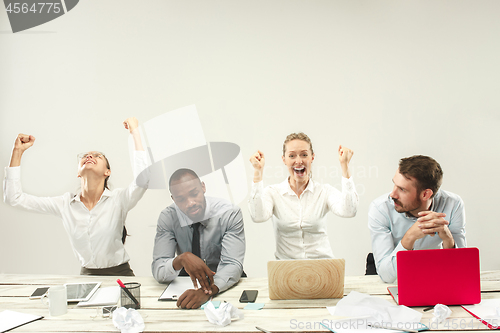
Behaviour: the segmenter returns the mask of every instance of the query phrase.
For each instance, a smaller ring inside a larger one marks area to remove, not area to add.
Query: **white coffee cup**
[[[42,297],[42,301],[46,306],[47,304],[44,298],[48,298],[49,314],[52,316],[57,316],[62,315],[67,313],[67,293],[66,286],[62,285],[56,285],[58,286],[53,286],[49,288],[48,293]]]

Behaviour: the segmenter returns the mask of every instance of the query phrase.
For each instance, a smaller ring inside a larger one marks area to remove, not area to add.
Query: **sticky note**
[[[221,301],[212,301],[213,304],[216,309],[219,308],[219,307],[221,303]],[[209,301],[208,301],[202,305],[201,308],[202,309],[204,309],[206,305],[207,305]]]
[[[244,308],[244,310],[259,310],[263,308],[265,304],[266,303],[248,303]]]

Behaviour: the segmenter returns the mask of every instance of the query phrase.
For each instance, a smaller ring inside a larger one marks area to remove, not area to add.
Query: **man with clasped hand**
[[[161,283],[169,283],[179,275],[190,275],[194,288],[187,291],[180,296],[176,305],[188,309],[198,308],[213,296],[229,288],[237,282],[242,275],[245,250],[245,241],[243,220],[240,208],[223,199],[205,196],[206,188],[195,172],[189,169],[179,169],[173,173],[169,181],[169,187],[174,204],[164,209],[161,213],[158,220],[153,256],[152,271],[154,278]],[[197,287],[198,282],[201,288]]]
[[[427,156],[418,155],[401,159],[399,163],[399,167],[393,179],[394,186],[392,192],[384,195],[373,201],[369,209],[369,226],[372,242],[372,246],[377,273],[384,282],[391,283],[397,279],[397,268],[396,255],[398,251],[415,250],[420,249],[457,248],[466,247],[465,228],[465,210],[463,201],[458,195],[439,189],[442,182],[443,172],[438,162]]]

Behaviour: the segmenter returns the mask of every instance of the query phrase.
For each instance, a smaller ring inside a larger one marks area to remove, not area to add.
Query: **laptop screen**
[[[475,248],[455,248],[448,249],[403,251],[397,252],[398,296],[400,305],[413,306],[433,306],[437,304],[453,305],[476,304],[481,301],[479,250]]]

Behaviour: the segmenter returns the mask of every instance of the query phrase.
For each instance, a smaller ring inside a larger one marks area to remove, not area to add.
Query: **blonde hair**
[[[287,136],[283,144],[283,156],[285,156],[286,148],[286,144],[291,141],[294,140],[301,140],[306,142],[309,143],[311,152],[313,155],[314,153],[311,140],[310,139],[307,135],[302,132],[299,133],[292,133]]]

